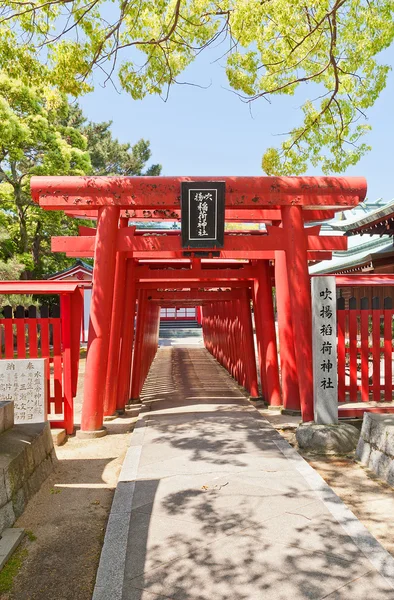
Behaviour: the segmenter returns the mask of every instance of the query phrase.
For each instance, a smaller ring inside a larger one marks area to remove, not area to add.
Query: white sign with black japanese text
[[[314,396],[314,419],[316,424],[333,424],[338,422],[337,361],[337,330],[336,307],[336,289],[335,276],[318,276],[312,278],[312,320],[313,354]]]
[[[15,360],[2,359],[0,362],[0,401],[14,400],[15,424],[32,423],[41,423],[47,420],[47,379],[48,359],[13,359]]]

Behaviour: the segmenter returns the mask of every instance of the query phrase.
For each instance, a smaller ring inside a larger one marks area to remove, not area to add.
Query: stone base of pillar
[[[281,411],[281,414],[289,416],[297,416],[301,417],[301,410],[295,410],[287,409],[283,408]]]
[[[83,440],[86,439],[94,439],[98,438],[103,437],[108,434],[108,432],[106,428],[102,428],[102,429],[91,431],[76,430],[76,437]]]

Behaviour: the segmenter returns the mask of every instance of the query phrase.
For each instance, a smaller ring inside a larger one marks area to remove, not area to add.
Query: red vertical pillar
[[[103,422],[103,406],[108,360],[108,352],[111,318],[115,271],[118,223],[120,209],[115,206],[105,206],[99,208],[95,246],[93,284],[91,302],[89,332],[89,347],[86,364],[84,399],[82,408],[81,431],[96,435],[104,435]]]
[[[72,383],[72,394],[74,399],[77,393],[78,375],[80,353],[81,315],[83,315],[84,309],[84,293],[83,288],[77,288],[70,298],[71,320],[70,327],[71,325],[71,339]]]
[[[281,209],[283,226],[286,236],[286,256],[291,309],[293,317],[293,326],[295,349],[295,354],[298,377],[302,418],[304,422],[313,421],[314,416],[313,405],[312,343],[312,326],[310,280],[308,270],[307,247],[307,237],[305,232],[301,206],[286,206]]]
[[[300,401],[297,372],[295,356],[291,304],[290,299],[285,251],[275,251],[275,284],[278,320],[281,374],[282,391],[283,405],[285,409],[294,410],[300,410]]]
[[[258,363],[260,372],[262,395],[265,401],[268,401],[268,393],[265,369],[262,364],[265,364],[265,353],[263,341],[262,318],[260,314],[261,308],[258,303],[256,297],[256,293],[258,289],[258,283],[256,278],[253,283],[252,290],[252,294],[254,313],[254,318],[256,335]]]
[[[136,289],[134,277],[134,259],[128,259],[126,266],[125,291],[125,295],[123,311],[122,339],[118,375],[117,410],[122,411],[129,400],[129,396],[131,375],[134,335],[134,326],[136,306]]]
[[[261,355],[260,364],[262,385],[265,382],[267,396],[265,398],[271,406],[281,406],[278,360],[274,311],[273,304],[271,279],[268,260],[257,260],[255,266],[256,276],[254,280],[254,294],[256,329]]]
[[[138,303],[136,327],[135,342],[133,354],[132,373],[131,381],[130,398],[132,402],[139,400],[140,391],[141,391],[140,385],[142,380],[141,374],[144,358],[143,353],[145,326],[145,321],[147,310],[147,290],[139,290],[138,295]]]
[[[118,373],[120,353],[121,334],[123,319],[125,292],[126,258],[124,253],[117,252],[116,261],[113,302],[111,324],[109,351],[109,356],[104,403],[104,415],[113,415],[115,411],[116,407],[118,387]],[[128,218],[120,218],[120,229],[128,227]]]
[[[250,306],[249,290],[245,289],[243,292],[242,302],[244,317],[244,334],[245,350],[246,370],[248,382],[248,390],[252,398],[258,398],[259,394],[257,376],[253,330]]]
[[[203,324],[202,323],[202,306],[197,306],[195,310],[196,310],[196,319],[199,325]]]

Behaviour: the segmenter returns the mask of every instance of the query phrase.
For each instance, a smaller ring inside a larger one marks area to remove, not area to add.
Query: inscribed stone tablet
[[[10,360],[4,359],[0,361],[0,401],[14,401],[15,419],[15,424],[30,423],[41,423],[47,420],[47,379],[46,375],[48,367],[48,359],[18,359]]]
[[[312,277],[312,281],[313,355],[314,395],[314,419],[317,424],[334,424],[338,422],[337,362],[336,288],[335,276],[318,276]]]

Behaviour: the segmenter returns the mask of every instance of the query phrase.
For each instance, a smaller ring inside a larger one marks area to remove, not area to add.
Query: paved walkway
[[[301,599],[332,600],[394,600],[394,560],[376,541],[317,474],[287,443],[243,396],[235,383],[205,350],[189,348],[162,348],[158,353],[143,391],[144,405],[123,466],[109,520],[93,600],[297,600]]]

